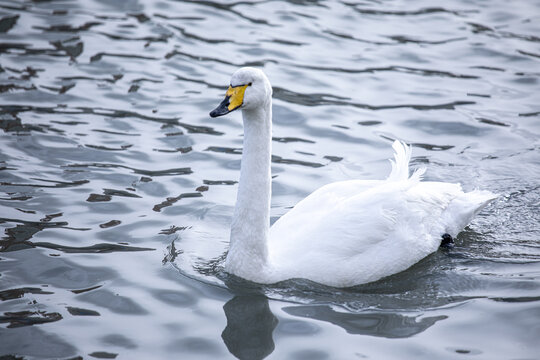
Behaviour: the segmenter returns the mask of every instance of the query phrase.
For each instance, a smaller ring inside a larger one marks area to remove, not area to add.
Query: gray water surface
[[[540,1],[246,1],[230,2],[156,0],[102,1],[0,1],[0,227],[0,357],[32,359],[54,358],[183,359],[540,359]],[[232,72],[242,65],[263,68],[274,86],[273,177],[272,222],[318,186],[344,179],[382,179],[390,172],[391,142],[398,138],[413,145],[413,167],[427,166],[426,179],[461,183],[466,190],[480,188],[501,194],[457,238],[455,248],[436,252],[401,274],[351,289],[334,289],[299,280],[263,287],[228,276],[222,269],[239,175],[242,140],[240,113],[212,120],[207,114],[222,100]]]

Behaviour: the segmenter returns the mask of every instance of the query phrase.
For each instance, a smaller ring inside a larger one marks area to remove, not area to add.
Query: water
[[[227,2],[193,1],[63,1],[0,1],[0,213],[3,236],[0,242],[0,354],[26,358],[210,359],[223,358],[260,359],[460,359],[538,359],[540,328],[540,155],[540,3],[536,1],[451,1],[441,5],[426,1],[257,1]],[[222,100],[231,72],[244,64],[263,68],[274,86],[273,221],[317,187],[335,180],[384,178],[389,172],[390,142],[397,137],[414,145],[414,166],[428,166],[427,179],[462,183],[466,189],[483,188],[502,194],[458,237],[455,249],[439,251],[401,274],[353,289],[331,289],[299,280],[264,288],[229,277],[221,269],[239,173],[242,132],[239,112],[212,120],[207,114]]]

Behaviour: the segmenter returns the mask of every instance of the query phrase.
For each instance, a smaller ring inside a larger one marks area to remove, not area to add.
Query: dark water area
[[[540,359],[540,1],[264,1],[175,1],[171,0],[83,1],[0,1],[0,359],[173,359]],[[351,289],[333,289],[300,280],[262,287],[229,277],[222,269],[239,174],[242,137],[240,113],[212,120],[208,114],[222,99],[233,71],[242,65],[263,68],[274,86],[273,191],[271,215],[273,222],[314,189],[333,181],[349,179],[382,179],[390,172],[391,142],[397,138],[413,144],[413,166],[427,166],[427,180],[458,182],[467,190],[479,188],[502,194],[460,234],[453,249],[441,249],[401,274]]]

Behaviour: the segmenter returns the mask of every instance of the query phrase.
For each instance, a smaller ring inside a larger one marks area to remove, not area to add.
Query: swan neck
[[[231,227],[230,247],[225,266],[227,271],[243,278],[254,281],[261,281],[258,277],[264,274],[268,259],[267,239],[269,230],[269,220],[271,189],[271,101],[265,106],[249,110],[243,109],[244,136],[240,178],[236,204]]]

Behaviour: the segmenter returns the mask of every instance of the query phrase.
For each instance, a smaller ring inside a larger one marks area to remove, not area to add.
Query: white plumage
[[[425,182],[421,179],[425,169],[418,169],[409,177],[410,146],[398,141],[393,143],[394,155],[391,172],[386,180],[353,180],[331,183],[320,188],[301,201],[269,228],[271,136],[271,86],[263,71],[251,68],[243,68],[232,74],[231,89],[246,87],[242,99],[227,98],[211,115],[218,116],[234,110],[230,105],[226,109],[222,107],[241,100],[244,126],[244,145],[237,202],[231,228],[230,246],[224,266],[227,272],[258,283],[273,283],[293,278],[302,278],[335,287],[345,287],[371,282],[404,270],[438,249],[443,234],[448,233],[454,238],[481,209],[497,196],[487,191],[463,192],[460,185],[438,182]]]

